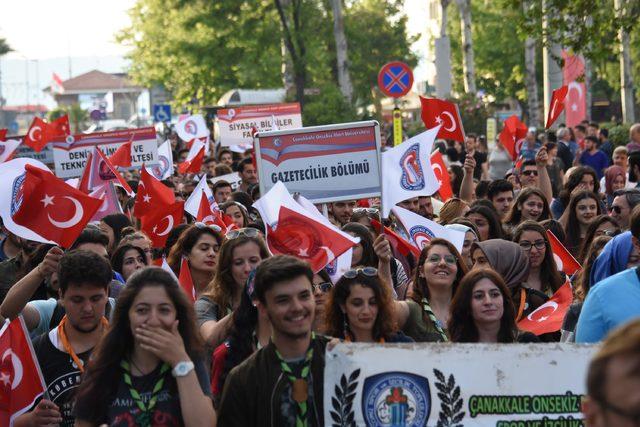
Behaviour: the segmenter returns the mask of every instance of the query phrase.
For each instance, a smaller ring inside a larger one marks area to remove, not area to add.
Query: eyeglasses
[[[617,230],[596,230],[595,235],[596,237],[603,236],[613,236],[617,235]]]
[[[331,282],[322,282],[318,284],[314,284],[313,283],[312,288],[315,293],[319,289],[322,293],[326,293],[331,290],[332,286],[333,286]]]
[[[522,172],[522,175],[527,176],[533,175],[534,176],[538,176],[538,172],[534,170],[526,170]]]
[[[613,206],[612,206],[610,210],[615,213],[617,214],[621,214],[622,210],[623,209],[619,206],[615,205]]]
[[[546,245],[546,244],[544,240],[536,240],[535,242],[525,241],[523,241],[519,242],[520,247],[524,250],[526,251],[530,251],[532,247],[534,247],[539,250],[545,249]]]
[[[225,236],[227,240],[232,240],[242,236],[251,237],[249,238],[257,237],[259,234],[259,230],[255,229],[256,228],[246,227],[248,228],[244,228],[232,230],[228,231]]]
[[[218,233],[222,231],[222,228],[219,226],[215,224],[206,224],[202,222],[197,222],[193,224],[200,229],[208,228],[213,230]]]
[[[374,277],[378,275],[378,271],[376,268],[372,267],[365,267],[361,268],[353,269],[346,271],[342,276],[348,279],[352,279],[356,278],[359,274],[362,274],[368,277]]]
[[[439,264],[444,258],[444,262],[449,265],[455,265],[457,260],[455,256],[453,255],[446,255],[442,256],[438,254],[433,254],[428,257],[427,261],[433,264]]]

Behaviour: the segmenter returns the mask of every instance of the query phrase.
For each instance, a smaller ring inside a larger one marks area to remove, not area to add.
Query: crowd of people
[[[612,331],[640,315],[640,189],[640,124],[632,125],[629,145],[613,147],[606,130],[589,122],[539,134],[530,128],[516,163],[499,141],[490,151],[484,139],[468,134],[465,142],[437,141],[435,146],[446,158],[454,196],[443,202],[435,195],[405,200],[398,205],[465,235],[461,252],[448,240],[433,237],[416,256],[398,249],[379,226],[380,212],[375,200],[347,200],[328,204],[329,221],[360,241],[353,248],[352,266],[334,284],[326,269],[314,273],[307,262],[290,255],[272,255],[265,241],[265,226],[253,204],[260,196],[256,166],[250,155],[221,148],[204,161],[201,175],[176,175],[162,182],[180,199],[187,199],[199,181],[237,172],[242,180],[237,189],[223,179],[209,185],[217,205],[234,225],[229,231],[197,221],[189,215],[171,230],[165,247],[155,247],[131,212],[135,200],[119,187],[119,199],[125,213],[107,215],[98,223],[88,225],[68,250],[23,239],[4,227],[0,250],[0,317],[10,319],[23,315],[47,388],[46,395],[16,421],[15,426],[144,426],[148,425],[187,426],[324,426],[323,377],[326,347],[336,341],[379,343],[434,342],[475,343],[601,342]],[[599,353],[590,372],[585,414],[590,425],[626,425],[637,419],[637,402],[623,396],[614,407],[606,393],[617,393],[607,380],[611,375],[637,383],[638,330],[637,322],[610,336],[611,345]],[[537,335],[520,330],[517,323],[546,302],[567,280],[572,284],[573,302],[559,331]],[[555,262],[549,229],[583,267],[568,277]],[[188,268],[195,292],[195,304],[176,282],[183,268]],[[188,151],[174,133],[171,137],[175,160],[184,160]],[[382,222],[401,237],[408,234],[392,216]],[[123,173],[135,192],[138,184],[138,172]],[[606,371],[613,360],[622,360],[614,372]]]

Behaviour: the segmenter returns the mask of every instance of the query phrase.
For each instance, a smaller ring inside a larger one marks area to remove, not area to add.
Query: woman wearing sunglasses
[[[539,340],[536,336],[528,332],[522,333],[517,329],[515,317],[515,309],[507,287],[498,273],[491,269],[475,269],[468,273],[462,280],[451,304],[451,311],[449,323],[449,331],[452,342],[469,343],[504,343],[527,342],[538,342]]]
[[[268,249],[258,230],[253,228],[243,228],[227,232],[219,253],[215,276],[195,304],[196,313],[200,331],[206,343],[213,348],[221,344],[228,335],[233,310],[240,304],[241,294],[249,275],[262,261],[270,256]]]
[[[326,334],[325,329],[325,322],[326,300],[333,286],[331,279],[327,271],[323,269],[313,275],[312,287],[316,307],[314,321],[312,326],[312,330],[317,333]]]
[[[529,273],[527,279],[523,285],[527,287],[541,292],[549,296],[553,295],[564,283],[564,274],[559,271],[555,262],[552,249],[545,230],[541,225],[534,221],[525,221],[518,226],[514,231],[513,241],[518,244],[529,258]]]
[[[171,247],[167,262],[174,272],[176,277],[180,277],[181,269],[183,266],[183,259],[186,260],[197,296],[203,292],[214,277],[216,270],[218,253],[223,240],[219,227],[214,225],[208,226],[202,223],[196,223],[187,228],[183,231],[175,244]]]
[[[338,281],[330,294],[326,309],[326,333],[331,336],[353,342],[378,342],[382,343],[403,342],[412,342],[413,340],[398,332],[395,322],[393,311],[393,302],[388,289],[379,277],[377,269],[370,267],[361,267],[347,271]]]
[[[413,283],[413,291],[408,300],[395,302],[397,323],[404,333],[417,342],[427,342],[448,341],[446,327],[449,317],[450,303],[461,279],[467,273],[467,268],[456,248],[449,241],[435,237],[423,248],[419,258]]]

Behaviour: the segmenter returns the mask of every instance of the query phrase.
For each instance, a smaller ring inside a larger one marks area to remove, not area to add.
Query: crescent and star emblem
[[[173,216],[170,215],[166,215],[168,216],[163,217],[155,227],[154,225],[153,232],[158,236],[163,236],[168,234],[171,229],[172,229],[174,224],[174,220]],[[161,232],[157,231],[159,224],[165,219],[169,220],[166,229]]]
[[[14,390],[19,386],[22,380],[23,374],[23,367],[21,361],[17,356],[11,349],[7,349],[3,354],[2,359],[2,364],[4,364],[7,357],[11,357],[11,363],[13,367],[14,377],[11,383],[11,389]]]
[[[84,212],[82,205],[78,200],[73,197],[69,196],[63,196],[63,198],[67,199],[74,204],[74,213],[68,220],[64,221],[58,221],[53,219],[50,214],[47,214],[47,217],[51,224],[59,228],[65,229],[70,228],[78,224],[82,219]],[[43,203],[45,208],[50,205],[54,205],[55,196],[50,196],[45,194],[45,198],[41,200]]]
[[[457,126],[455,121],[454,118],[451,113],[447,111],[443,111],[440,115],[436,116],[435,120],[437,124],[442,125],[443,125],[444,121],[441,116],[441,115],[445,115],[449,118],[450,126],[448,127],[443,127],[443,129],[449,132],[452,132],[456,130]]]
[[[28,137],[33,141],[40,139],[42,131],[42,130],[40,126],[35,126],[29,130]],[[39,134],[39,136],[35,136],[36,130]]]
[[[548,319],[551,314],[555,313],[558,307],[558,304],[554,301],[548,301],[533,312],[527,316],[527,319],[531,321],[535,321],[539,323],[544,321]],[[537,319],[535,319],[532,317],[534,313],[539,312],[546,308],[550,308],[549,307],[553,308],[553,311],[547,316],[542,316]]]

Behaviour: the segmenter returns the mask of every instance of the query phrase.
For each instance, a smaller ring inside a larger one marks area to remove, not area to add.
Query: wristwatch
[[[182,362],[178,362],[172,370],[172,373],[173,377],[183,377],[189,374],[194,368],[194,363],[190,361],[180,361]]]

